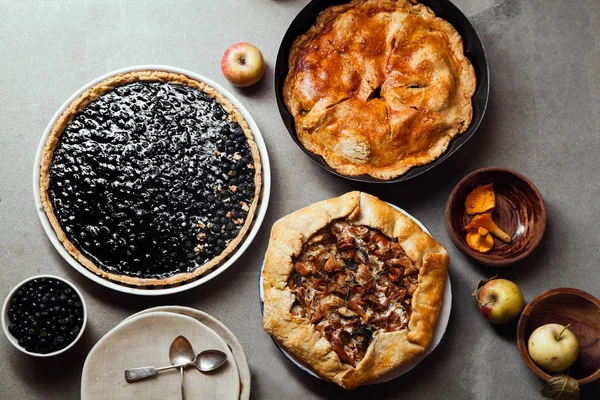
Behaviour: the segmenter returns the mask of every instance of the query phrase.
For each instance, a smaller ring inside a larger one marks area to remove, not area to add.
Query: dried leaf
[[[557,400],[578,400],[580,397],[580,391],[579,386],[576,380],[565,374],[560,374],[554,376],[546,383],[541,392],[544,397]]]

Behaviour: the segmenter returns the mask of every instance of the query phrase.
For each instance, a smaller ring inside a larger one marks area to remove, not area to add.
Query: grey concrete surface
[[[537,399],[542,383],[521,361],[514,337],[515,326],[497,330],[479,315],[470,293],[478,280],[497,273],[520,284],[527,300],[552,287],[577,287],[600,297],[599,249],[600,177],[600,2],[596,0],[456,0],[456,4],[470,18],[487,48],[492,82],[488,112],[477,134],[450,159],[437,168],[406,183],[386,186],[356,184],[333,176],[313,164],[290,139],[279,116],[272,87],[273,69],[277,49],[287,26],[308,0],[176,0],[172,1],[80,0],[0,0],[0,296],[3,300],[15,283],[38,273],[57,274],[75,282],[83,292],[89,308],[89,326],[81,343],[63,356],[41,361],[15,351],[4,336],[0,338],[0,399],[78,399],[82,364],[94,343],[129,314],[153,306],[173,303],[195,307],[219,318],[237,335],[247,354],[253,377],[253,399]],[[263,133],[272,161],[273,183],[272,199],[264,226],[248,252],[233,267],[209,283],[182,294],[158,298],[145,298],[119,294],[88,280],[64,262],[47,239],[35,211],[32,192],[32,165],[40,136],[57,108],[83,84],[111,70],[137,64],[166,64],[198,72],[231,89],[252,114]],[[318,200],[333,197],[354,189],[365,190],[402,207],[422,221],[450,251],[454,301],[450,321],[443,343],[412,372],[391,382],[348,392],[307,376],[283,357],[262,329],[256,281],[272,223],[281,216]],[[465,174],[484,166],[505,166],[523,173],[535,183],[547,202],[548,228],[539,249],[522,263],[500,271],[481,267],[462,256],[451,243],[444,227],[444,207],[451,189]],[[265,79],[252,89],[234,89],[220,73],[220,59],[227,46],[241,40],[252,42],[262,50],[268,63]],[[583,388],[584,399],[600,399],[600,382]]]

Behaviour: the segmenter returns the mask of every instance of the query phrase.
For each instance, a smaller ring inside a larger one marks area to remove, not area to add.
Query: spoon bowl
[[[213,371],[221,367],[227,360],[227,355],[221,351],[217,350],[206,350],[199,353],[196,357],[193,363],[196,368],[201,372],[208,372]]]
[[[193,348],[191,344],[188,339],[183,336],[177,336],[172,343],[169,350],[169,356],[170,360],[174,365],[179,364],[185,364],[190,362],[194,360],[194,355]]]

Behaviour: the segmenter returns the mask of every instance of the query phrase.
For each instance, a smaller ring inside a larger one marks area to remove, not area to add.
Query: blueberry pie
[[[410,168],[429,163],[445,152],[451,140],[468,128],[472,118],[472,97],[477,84],[473,68],[465,55],[461,37],[451,24],[436,16],[428,7],[410,0],[353,0],[348,3],[329,7],[320,14],[310,30],[296,39],[291,48],[288,61],[289,69],[283,90],[285,104],[294,118],[297,136],[306,149],[323,157],[327,164],[340,173],[348,176],[367,175],[386,180],[405,174]]]
[[[40,189],[43,207],[59,239],[70,254],[91,271],[108,279],[136,286],[159,286],[187,281],[212,269],[236,248],[249,228],[256,209],[261,187],[261,167],[258,150],[251,131],[241,114],[222,94],[204,83],[179,74],[160,71],[134,71],[109,78],[92,87],[70,104],[51,130],[42,155],[40,178]]]
[[[280,344],[322,377],[348,389],[372,382],[424,353],[431,343],[441,306],[449,258],[445,249],[405,215],[373,196],[359,192],[351,192],[337,198],[316,203],[281,219],[274,224],[263,270],[264,310],[264,328]]]

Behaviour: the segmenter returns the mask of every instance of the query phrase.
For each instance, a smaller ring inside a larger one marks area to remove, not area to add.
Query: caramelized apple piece
[[[484,213],[494,208],[496,204],[495,201],[495,194],[493,189],[493,185],[491,182],[490,184],[477,186],[475,189],[468,194],[465,203],[467,213],[471,215],[474,214]]]
[[[511,237],[506,233],[499,228],[492,219],[491,213],[486,213],[477,215],[473,218],[469,224],[463,228],[468,232],[472,232],[476,231],[480,228],[484,228],[504,242],[509,244],[511,241]]]

